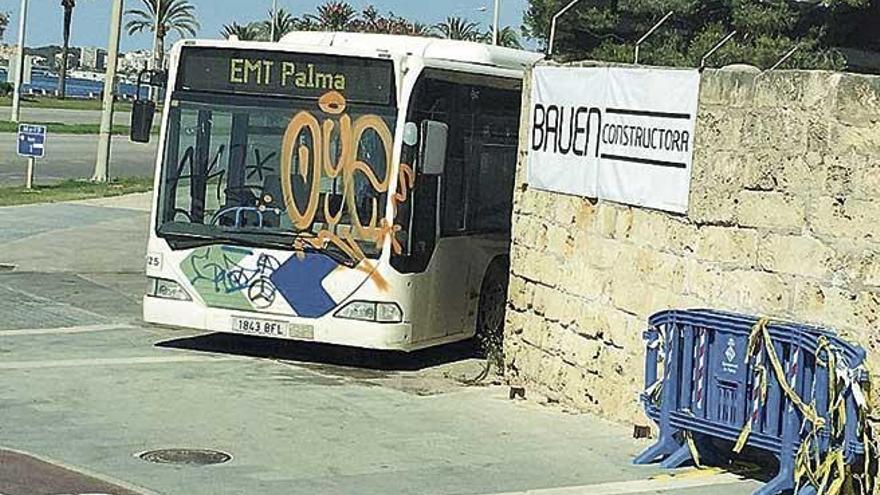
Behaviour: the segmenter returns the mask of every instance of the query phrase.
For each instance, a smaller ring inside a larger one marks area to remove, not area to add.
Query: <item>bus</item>
[[[277,43],[204,40],[184,40],[173,47],[162,120],[147,255],[148,290],[143,301],[144,321],[159,325],[384,350],[412,351],[483,335],[501,335],[506,302],[512,208],[524,71],[543,57],[539,54],[469,42],[374,34],[293,32]],[[150,136],[133,121],[132,135]]]

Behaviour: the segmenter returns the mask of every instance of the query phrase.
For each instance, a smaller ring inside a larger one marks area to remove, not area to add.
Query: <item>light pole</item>
[[[111,143],[111,138],[115,93],[115,81],[117,70],[119,49],[121,33],[123,0],[113,0],[111,12],[111,25],[108,50],[108,58],[104,84],[103,107],[96,164],[92,180],[96,182],[106,182],[108,178]]]
[[[548,59],[551,58],[554,52],[554,45],[555,41],[556,29],[558,19],[577,4],[581,0],[573,0],[562,9],[552,18],[550,35],[548,55]]]
[[[25,47],[27,14],[29,0],[22,0],[21,3],[19,23],[18,43],[16,57],[17,62],[16,67],[16,72],[14,75],[14,91],[13,96],[11,122],[19,122],[20,118],[20,103],[25,61],[25,55],[24,51]]]
[[[494,18],[493,41],[493,45],[497,46],[499,42],[500,24],[500,0],[495,0],[494,5]]]
[[[272,7],[271,31],[271,36],[270,41],[274,42],[276,41],[277,9],[277,0],[273,0]]]
[[[152,62],[153,60],[152,69],[155,70],[161,70],[161,62],[159,58],[160,49],[159,44],[160,18],[161,4],[162,0],[155,0],[156,2],[155,20],[154,29],[154,41]]]

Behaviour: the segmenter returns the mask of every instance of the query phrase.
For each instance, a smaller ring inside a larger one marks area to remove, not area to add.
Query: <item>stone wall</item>
[[[709,307],[786,318],[832,326],[868,348],[873,365],[880,363],[878,321],[880,314],[880,77],[813,71],[780,71],[759,76],[747,70],[706,71],[702,82],[690,211],[684,216],[529,189],[526,179],[528,109],[524,118],[514,211],[514,240],[505,347],[508,378],[557,400],[615,420],[645,422],[636,399],[642,387],[644,351],[641,336],[648,315],[667,308]]]

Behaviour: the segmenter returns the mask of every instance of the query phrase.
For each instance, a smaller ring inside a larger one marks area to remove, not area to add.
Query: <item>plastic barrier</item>
[[[779,460],[779,474],[755,494],[768,495],[794,489],[801,495],[837,492],[842,484],[846,468],[866,453],[858,414],[865,406],[862,386],[869,379],[864,369],[865,350],[844,341],[828,329],[709,310],[664,311],[653,316],[644,337],[647,342],[646,390],[642,397],[646,412],[659,426],[659,440],[634,460],[635,464],[648,464],[663,458],[662,467],[675,468],[692,459],[699,464],[699,456],[720,457],[737,453],[747,446],[774,454]],[[719,452],[715,438],[733,443],[731,451]]]

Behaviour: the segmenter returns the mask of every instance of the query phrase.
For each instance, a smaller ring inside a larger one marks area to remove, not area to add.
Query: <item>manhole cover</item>
[[[197,449],[161,449],[142,453],[138,456],[145,461],[162,464],[191,465],[206,465],[221,464],[232,460],[232,455],[223,452],[211,450]]]

